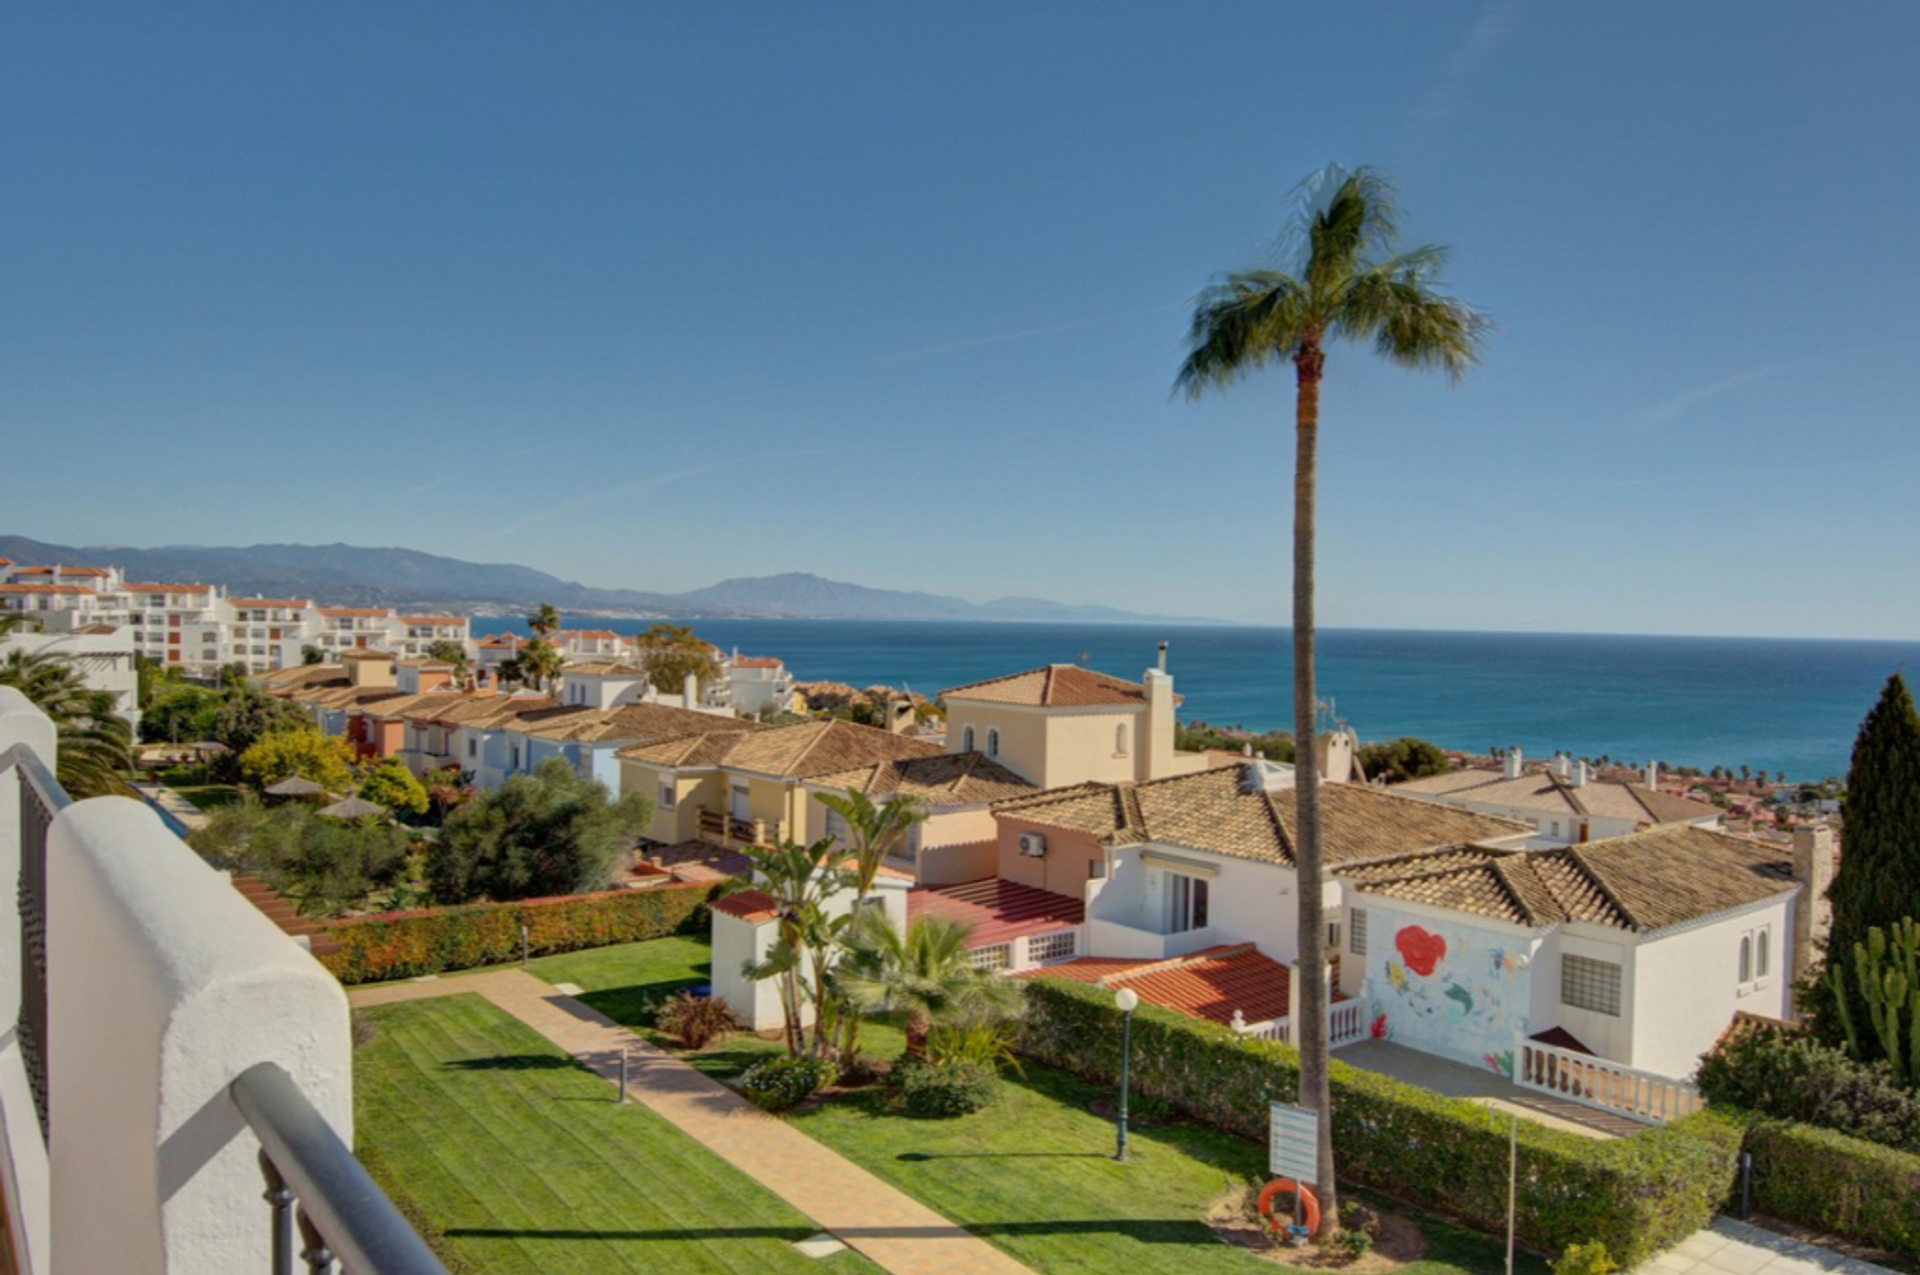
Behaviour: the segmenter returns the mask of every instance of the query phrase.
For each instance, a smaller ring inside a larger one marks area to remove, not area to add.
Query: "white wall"
[[[1515,1034],[1529,1034],[1533,995],[1535,935],[1522,928],[1446,910],[1357,893],[1351,902],[1368,912],[1368,951],[1365,958],[1369,1018],[1379,1024],[1375,1031],[1393,1042],[1513,1078]]]
[[[1585,923],[1567,923],[1557,929],[1538,954],[1533,972],[1532,1031],[1536,1033],[1557,1026],[1567,1031],[1600,1057],[1632,1065],[1634,1026],[1632,1013],[1637,983],[1633,937],[1622,931]],[[1569,954],[1621,965],[1621,1014],[1616,1017],[1562,1003],[1562,957]]]
[[[1631,1066],[1676,1078],[1687,1079],[1739,1010],[1776,1018],[1786,1017],[1790,1003],[1792,921],[1796,895],[1790,895],[1708,924],[1666,934],[1638,947]],[[1739,939],[1761,927],[1770,927],[1769,973],[1743,987],[1738,980]]]
[[[1114,853],[1109,877],[1090,904],[1088,934],[1089,954],[1123,956],[1133,953],[1103,950],[1099,944],[1119,936],[1093,922],[1106,921],[1153,931],[1164,929],[1167,881],[1173,871],[1145,863],[1142,853],[1157,853],[1214,867],[1216,875],[1209,879],[1209,927],[1212,943],[1254,942],[1262,953],[1285,964],[1297,959],[1297,898],[1294,870],[1280,865],[1217,855],[1182,847],[1129,847]],[[1325,897],[1330,917],[1337,916],[1342,887],[1335,881],[1325,882]]]
[[[100,798],[71,806],[52,826],[49,853],[50,1114],[54,1125],[52,1243],[63,1272],[124,1271],[235,1274],[267,1269],[270,1236],[256,1141],[227,1093],[228,1083],[257,1062],[280,1064],[349,1146],[352,1140],[351,1062],[346,998],[337,981],[163,827],[151,809],[123,798]]]

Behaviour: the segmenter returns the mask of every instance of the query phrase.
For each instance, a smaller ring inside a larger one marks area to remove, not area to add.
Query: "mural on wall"
[[[1393,934],[1393,951],[1382,955],[1384,969],[1370,972],[1370,1035],[1488,1068],[1508,1080],[1514,1073],[1514,1033],[1525,1030],[1530,993],[1525,954],[1512,935],[1463,924],[1407,919],[1404,924],[1381,926]],[[1387,922],[1391,914],[1378,908],[1375,914]]]

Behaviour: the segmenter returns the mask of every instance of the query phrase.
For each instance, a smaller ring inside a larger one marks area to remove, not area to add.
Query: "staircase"
[[[306,937],[311,952],[317,957],[339,951],[339,944],[329,937],[330,923],[298,915],[296,908],[258,877],[236,875],[231,879],[235,889],[274,924],[291,937]]]

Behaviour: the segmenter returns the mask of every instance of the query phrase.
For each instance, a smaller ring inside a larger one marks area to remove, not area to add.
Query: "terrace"
[[[21,882],[19,909],[0,909],[0,1019],[18,1024],[0,1039],[0,1179],[7,1201],[4,1235],[14,1270],[31,1275],[62,1271],[291,1273],[297,1252],[315,1272],[330,1270],[336,1257],[360,1275],[445,1275],[442,1266],[353,1157],[351,1037],[345,998],[337,982],[138,802],[114,797],[73,804],[51,775],[56,754],[53,724],[16,690],[0,686],[0,875]]]

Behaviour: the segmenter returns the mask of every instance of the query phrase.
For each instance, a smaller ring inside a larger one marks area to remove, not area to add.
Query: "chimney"
[[[1570,781],[1571,786],[1577,788],[1585,786],[1589,778],[1589,770],[1588,763],[1583,759],[1572,765],[1572,769]]]
[[[1503,778],[1510,780],[1520,778],[1524,771],[1524,758],[1522,750],[1518,747],[1510,747],[1506,753],[1503,764]]]
[[[886,724],[889,731],[895,734],[909,734],[916,724],[915,709],[912,699],[902,698],[889,701],[886,711]]]
[[[1354,765],[1354,738],[1350,731],[1340,730],[1319,735],[1316,740],[1316,753],[1321,781],[1325,783],[1347,783],[1352,780]]]
[[[1175,710],[1172,676],[1161,668],[1147,670],[1142,677],[1148,705],[1139,725],[1140,738],[1134,741],[1135,779],[1142,781],[1169,776],[1173,773]],[[1165,648],[1162,643],[1162,661]]]
[[[1563,752],[1556,752],[1553,759],[1552,768],[1554,775],[1563,779],[1568,778],[1570,774],[1570,755]]]
[[[1163,674],[1167,672],[1168,643],[1163,640],[1158,645],[1158,655],[1157,670]]]
[[[1643,774],[1644,785],[1647,789],[1657,791],[1659,784],[1659,763],[1655,760],[1649,760],[1646,764]]]
[[[690,671],[685,677],[683,685],[683,708],[691,710],[696,707],[699,702],[699,685],[697,675]]]
[[[1793,978],[1798,982],[1817,959],[1831,925],[1831,905],[1826,896],[1834,874],[1834,842],[1831,828],[1824,826],[1800,826],[1792,831],[1792,866],[1794,878],[1804,887],[1795,907],[1793,964]]]

